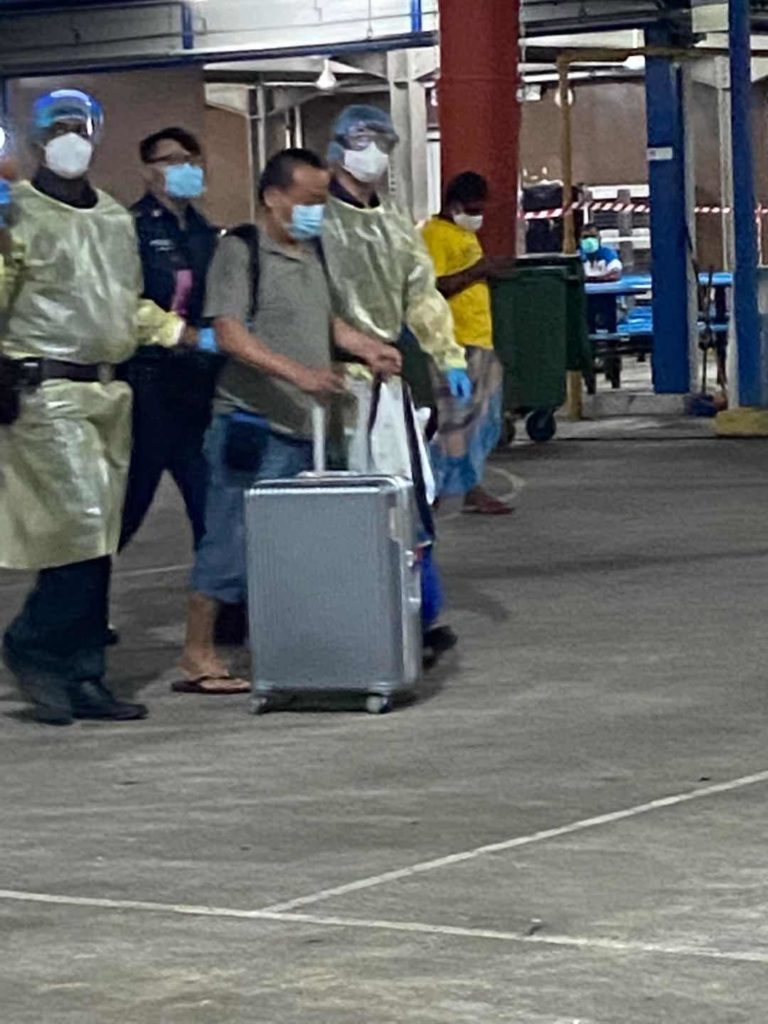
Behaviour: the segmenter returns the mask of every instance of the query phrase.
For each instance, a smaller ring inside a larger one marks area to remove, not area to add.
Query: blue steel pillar
[[[738,405],[743,406],[759,406],[765,404],[761,378],[761,345],[757,290],[757,272],[758,254],[755,221],[755,200],[751,116],[752,109],[750,19],[750,0],[729,0],[729,19],[734,200],[735,265],[734,286],[734,310],[738,358]]]
[[[689,393],[690,387],[688,272],[689,246],[687,219],[683,78],[681,69],[670,59],[653,57],[646,61],[646,93],[651,215],[654,345],[653,366],[654,390],[658,393]],[[669,46],[673,43],[665,26],[656,26],[646,31],[647,46]]]
[[[195,43],[195,29],[193,12],[189,2],[187,0],[181,4],[181,23],[182,45],[183,49],[188,50],[194,49]]]

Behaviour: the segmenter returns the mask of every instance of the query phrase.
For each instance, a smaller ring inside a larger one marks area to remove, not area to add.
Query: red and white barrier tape
[[[576,203],[569,207],[562,207],[539,211],[530,211],[522,213],[522,218],[527,221],[558,219],[564,217],[568,212],[588,208],[590,212],[605,212],[650,214],[651,208],[650,203],[640,203],[609,201],[600,201],[588,203]],[[703,215],[719,215],[732,213],[732,207],[710,206],[695,206],[695,213]],[[768,207],[761,205],[756,208],[756,217],[768,216]]]

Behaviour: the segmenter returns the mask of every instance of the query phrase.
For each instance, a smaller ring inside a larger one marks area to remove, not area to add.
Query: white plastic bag
[[[369,426],[372,397],[372,385],[367,381],[353,380],[349,386],[357,401],[357,417],[355,426],[348,438],[348,466],[351,471],[397,476],[413,480],[411,451],[407,427],[405,402],[411,400],[404,393],[402,382],[398,377],[381,383],[375,421]],[[424,431],[425,418],[416,412],[411,403],[411,409],[415,423],[421,468],[429,505],[435,501],[435,483]]]

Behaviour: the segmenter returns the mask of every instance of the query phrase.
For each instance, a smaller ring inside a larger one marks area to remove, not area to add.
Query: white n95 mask
[[[453,221],[457,226],[473,233],[479,232],[483,226],[484,220],[483,215],[471,215],[464,213],[458,213],[453,215]]]
[[[76,133],[67,133],[51,140],[45,147],[45,164],[52,172],[65,179],[76,179],[82,177],[89,169],[93,156],[94,149],[92,143]]]
[[[364,150],[344,150],[344,168],[359,182],[369,184],[377,182],[382,178],[389,168],[389,156],[378,147],[375,142],[370,142]]]

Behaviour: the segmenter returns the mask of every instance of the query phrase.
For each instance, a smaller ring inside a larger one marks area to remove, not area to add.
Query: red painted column
[[[510,256],[516,252],[519,136],[521,117],[517,95],[518,77],[520,0],[440,0],[441,72],[439,91],[443,181],[447,183],[454,175],[467,170],[479,172],[489,180],[492,194],[482,240],[489,255]]]

